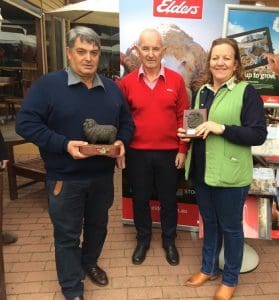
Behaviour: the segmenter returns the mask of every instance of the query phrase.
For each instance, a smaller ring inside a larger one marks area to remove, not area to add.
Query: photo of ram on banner
[[[279,11],[278,7],[264,7],[254,6],[232,5],[227,4],[225,10],[223,36],[232,37],[238,42],[241,54],[241,59],[245,69],[246,80],[250,82],[258,90],[266,104],[271,107],[279,105],[279,83],[278,78],[271,68],[265,56],[265,53],[271,53],[279,55]]]
[[[226,3],[233,4],[239,4],[239,1],[233,0],[152,0],[137,1],[125,0],[120,0],[120,44],[121,66],[121,77],[138,67],[140,63],[133,48],[136,41],[141,31],[147,28],[155,28],[162,33],[167,49],[166,54],[163,60],[163,64],[183,75],[190,100],[195,80],[203,71],[206,64],[207,53],[213,40],[222,36],[224,12]],[[185,182],[184,177],[184,170],[181,170],[179,183],[177,191],[178,211],[178,228],[194,231],[199,231],[198,224],[199,215],[195,197],[195,193],[190,182]],[[123,175],[122,222],[128,224],[133,222],[131,191],[127,178],[125,169]],[[155,189],[150,203],[153,223],[155,224],[160,222],[159,213],[160,207],[157,198]]]

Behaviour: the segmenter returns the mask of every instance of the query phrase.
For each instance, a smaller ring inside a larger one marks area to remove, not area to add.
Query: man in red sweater
[[[125,76],[119,84],[130,107],[135,126],[134,136],[127,152],[127,166],[128,180],[132,187],[134,221],[137,232],[137,244],[132,257],[132,263],[141,264],[144,260],[151,241],[152,229],[152,222],[149,204],[152,192],[153,185],[155,185],[160,203],[160,216],[162,232],[162,245],[166,253],[166,259],[170,265],[177,265],[179,261],[179,255],[175,245],[177,221],[177,207],[176,194],[178,170],[184,166],[186,147],[185,143],[181,143],[176,135],[177,129],[183,125],[183,112],[189,105],[184,80],[181,75],[163,66],[161,62],[166,50],[161,34],[156,29],[146,29],[141,33],[135,48],[141,62],[140,68]]]

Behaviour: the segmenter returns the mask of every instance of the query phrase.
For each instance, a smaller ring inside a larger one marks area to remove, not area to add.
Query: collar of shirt
[[[67,72],[68,76],[68,86],[77,84],[82,82],[78,75],[74,72],[70,66],[69,66],[64,70]],[[97,73],[96,73],[93,80],[93,88],[99,86],[103,87],[104,89],[104,85],[101,79]]]
[[[143,66],[141,65],[139,69],[138,75],[138,79],[140,79],[142,77],[144,81],[149,87],[149,88],[154,89],[160,77],[162,77],[165,81],[165,71],[163,65],[161,64],[160,70],[156,78],[157,79],[151,80],[153,81],[148,80],[148,79],[144,72]]]
[[[230,79],[222,84],[219,89],[226,86],[228,88],[226,89],[232,90],[235,85],[236,85],[235,80],[236,80],[235,76],[232,76]],[[212,84],[207,83],[207,84],[204,85],[207,87],[207,88],[215,93],[213,88]]]

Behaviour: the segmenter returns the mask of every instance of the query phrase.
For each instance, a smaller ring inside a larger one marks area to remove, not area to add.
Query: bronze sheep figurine
[[[83,124],[83,129],[88,142],[91,144],[107,144],[109,145],[114,143],[116,139],[117,132],[117,128],[115,126],[111,125],[103,125],[99,124],[93,119],[85,119],[84,123]]]

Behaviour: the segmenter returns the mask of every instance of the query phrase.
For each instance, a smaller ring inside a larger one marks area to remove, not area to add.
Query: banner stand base
[[[199,232],[199,228],[196,226],[180,225],[178,223],[177,228],[179,230],[190,231],[192,233],[197,233]],[[134,225],[134,223],[133,219],[123,219],[122,217],[122,224],[127,225],[135,226]],[[152,226],[156,228],[160,228],[161,226],[160,222],[152,222]]]
[[[251,272],[256,269],[259,263],[259,257],[257,253],[252,247],[245,243],[244,242],[243,256],[242,267],[241,265],[240,273],[246,273]],[[222,247],[219,258],[219,266],[222,271],[224,267],[224,248]]]

